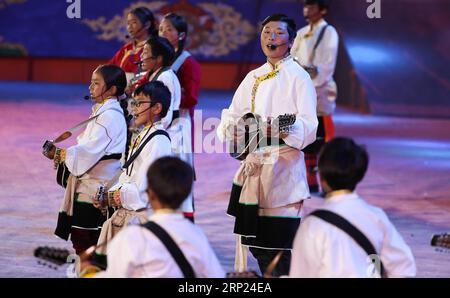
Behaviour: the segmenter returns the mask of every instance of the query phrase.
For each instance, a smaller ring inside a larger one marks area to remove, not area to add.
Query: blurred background
[[[106,62],[126,41],[126,17],[128,10],[145,5],[159,17],[168,12],[176,12],[185,16],[190,24],[189,45],[190,52],[202,63],[202,89],[225,90],[234,90],[247,72],[264,62],[259,43],[259,22],[268,15],[277,12],[284,13],[295,19],[298,28],[306,25],[302,12],[303,0],[232,0],[222,1],[188,0],[154,1],[99,0],[95,1],[80,0],[80,18],[68,18],[67,13],[70,1],[50,0],[1,0],[0,5],[0,80],[29,82],[88,83],[92,71],[98,64]],[[380,0],[380,18],[368,18],[367,11],[371,3],[365,0],[331,0],[327,19],[338,31],[341,43],[335,76],[338,86],[338,105],[366,113],[429,117],[450,117],[450,29],[450,8],[448,0]],[[14,91],[1,89],[2,93]]]

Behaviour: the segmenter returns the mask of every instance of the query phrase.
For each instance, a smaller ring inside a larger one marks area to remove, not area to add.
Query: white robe
[[[171,101],[169,109],[166,116],[161,120],[164,129],[167,129],[172,121],[173,111],[179,110],[180,105],[181,101],[181,87],[178,79],[176,75],[172,69],[167,69],[158,76],[157,81],[162,81],[169,90],[171,94]],[[149,81],[152,81],[154,77],[160,70],[156,70],[149,78]]]
[[[303,154],[300,150],[312,143],[315,139],[318,122],[316,114],[316,95],[314,87],[308,73],[299,66],[293,59],[289,57],[277,65],[279,72],[275,77],[261,82],[257,90],[255,101],[255,113],[260,115],[264,121],[269,117],[275,118],[284,114],[296,114],[296,120],[288,136],[283,139],[286,144],[299,150],[297,154],[302,155],[296,160],[296,164],[288,167],[298,169],[295,175],[290,175],[289,179],[293,179],[298,182],[299,187],[294,190],[286,190],[286,198],[296,197],[298,201],[309,197],[309,191],[306,181],[306,169]],[[222,141],[227,140],[230,125],[236,124],[239,118],[251,111],[251,94],[255,81],[255,77],[259,77],[272,71],[272,67],[268,62],[248,74],[240,85],[235,93],[231,104],[228,109],[223,109],[222,114],[221,121],[217,129],[218,138]],[[274,150],[273,148],[267,147],[264,151]],[[286,205],[293,202],[286,200]]]
[[[92,167],[105,155],[117,154],[121,154],[125,151],[127,131],[126,123],[119,103],[114,97],[101,104],[95,104],[92,109],[91,117],[98,115],[100,116],[88,124],[85,129],[77,138],[77,144],[66,149],[65,163],[70,172],[75,176],[79,177],[79,183],[76,192],[86,194],[95,194],[102,181],[107,181],[113,177],[120,168],[120,161],[104,163],[102,164],[103,168],[93,171]]]
[[[161,121],[171,138],[172,148],[173,153],[178,157],[192,166],[193,166],[191,134],[191,123],[190,116],[187,110],[182,111],[180,110],[181,98],[181,87],[178,78],[172,68],[164,71],[158,76],[157,80],[163,82],[168,88],[171,93],[171,104],[166,116]],[[192,193],[191,193],[181,206],[182,212],[193,213]],[[173,111],[179,111],[179,118],[172,121],[172,117]],[[149,77],[150,82],[158,72],[158,70]]]
[[[128,226],[121,231],[116,235],[108,246],[107,257],[108,266],[106,270],[96,275],[96,277],[130,277],[183,278],[181,270],[167,249],[155,235],[144,227],[136,226]],[[224,278],[225,274],[215,254],[202,230],[187,219],[185,219],[181,213],[167,212],[162,210],[155,213],[148,218],[165,229],[179,247],[192,267],[195,273],[197,278]]]
[[[111,187],[110,192],[120,188],[120,197],[122,205],[126,209],[135,211],[147,207],[148,201],[147,190],[147,172],[150,166],[155,160],[164,156],[172,155],[171,144],[170,140],[165,135],[156,135],[146,144],[141,152],[127,170],[123,170],[122,174],[120,175],[118,183]],[[149,130],[145,129],[139,133],[143,137],[148,130],[146,138],[141,140],[140,145],[150,136],[150,134],[159,129],[163,129],[161,124],[158,122]],[[128,158],[137,151],[140,146],[129,151]]]
[[[295,238],[294,242],[290,272],[290,277],[371,277],[370,262],[366,252],[345,232],[331,224],[315,216],[308,216],[302,222]],[[381,259],[388,277],[414,277],[416,273],[416,267],[413,255],[410,249],[382,209],[371,205],[364,201],[355,193],[339,195],[328,198],[320,209],[328,210],[336,213],[343,217],[361,231],[371,242]]]
[[[335,102],[337,94],[337,87],[333,77],[335,69],[338,51],[339,37],[334,27],[330,25],[322,18],[314,27],[310,37],[306,37],[310,30],[310,25],[305,26],[298,31],[291,50],[292,56],[296,58],[299,63],[304,66],[316,66],[318,70],[318,74],[313,80],[318,98],[317,110],[318,116],[333,114],[336,105]],[[319,44],[316,50],[315,55],[311,62],[311,57],[313,49],[322,29],[325,25],[328,25],[322,39]]]

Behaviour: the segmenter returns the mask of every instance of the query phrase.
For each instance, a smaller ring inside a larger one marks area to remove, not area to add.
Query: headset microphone
[[[152,106],[151,106],[147,108],[146,109],[138,113],[134,114],[133,115],[134,120],[135,119],[145,112],[149,110]]]
[[[288,44],[288,42],[284,42],[286,43],[278,44],[279,45],[271,44],[267,45],[267,46],[270,50],[274,50],[278,47],[282,46],[286,44]]]

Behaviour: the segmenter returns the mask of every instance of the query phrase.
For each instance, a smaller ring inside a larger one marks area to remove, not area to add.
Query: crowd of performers
[[[55,168],[67,172],[63,183],[65,192],[58,219],[55,235],[66,240],[70,239],[77,254],[84,257],[88,248],[95,247],[95,252],[83,259],[82,267],[85,277],[94,268],[91,264],[104,264],[105,270],[93,273],[96,277],[225,277],[225,273],[206,237],[194,221],[193,182],[195,178],[193,163],[193,118],[200,87],[200,65],[185,48],[189,25],[182,16],[172,13],[165,15],[157,27],[153,13],[144,6],[131,10],[127,17],[127,29],[131,40],[122,47],[106,65],[100,65],[93,71],[89,91],[93,106],[90,118],[74,146],[62,149],[53,145],[43,153],[54,162]],[[263,119],[266,124],[262,132],[268,143],[245,156],[233,180],[227,213],[235,218],[236,250],[235,271],[246,272],[248,250],[255,257],[263,274],[270,268],[271,276],[314,277],[326,276],[367,277],[367,249],[358,244],[347,230],[318,214],[302,217],[303,202],[310,197],[311,192],[322,192],[326,199],[322,210],[339,217],[358,230],[372,246],[373,254],[380,256],[382,266],[371,271],[370,276],[415,276],[415,263],[411,251],[382,210],[366,203],[354,191],[366,172],[369,158],[365,149],[347,138],[335,138],[331,116],[335,109],[336,85],[332,78],[337,57],[338,37],[335,29],[323,19],[329,8],[324,0],[304,0],[304,15],[309,24],[297,32],[295,22],[284,14],[274,14],[263,20],[260,38],[262,51],[268,60],[264,65],[248,73],[236,91],[229,108],[223,110],[217,134],[222,142],[237,142],[239,137],[237,126],[244,115],[251,113]],[[286,131],[273,124],[278,116],[287,114],[294,115],[295,120]]]

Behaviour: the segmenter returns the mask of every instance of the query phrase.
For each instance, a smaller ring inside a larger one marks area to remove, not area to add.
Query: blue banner
[[[102,58],[110,58],[126,41],[126,15],[130,10],[139,6],[147,6],[158,18],[170,11],[181,14],[187,18],[190,28],[188,44],[191,52],[202,61],[238,61],[259,62],[264,60],[259,43],[260,21],[272,13],[285,13],[296,21],[298,28],[305,25],[302,14],[302,0],[275,0],[269,1],[245,0],[214,1],[208,0],[140,1],[108,0],[0,0],[0,55],[11,56]]]

